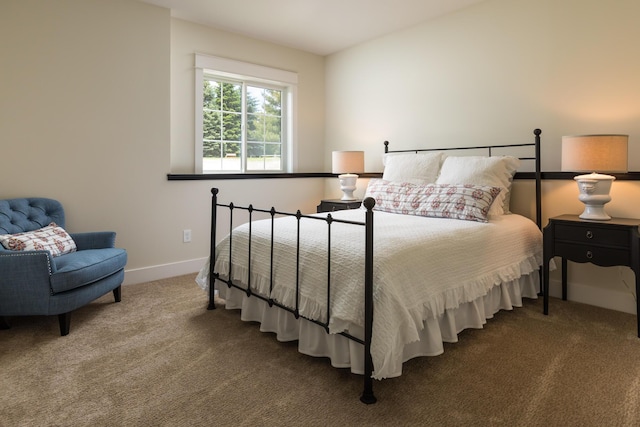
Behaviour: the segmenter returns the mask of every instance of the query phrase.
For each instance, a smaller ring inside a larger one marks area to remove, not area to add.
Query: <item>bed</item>
[[[211,261],[201,270],[196,280],[201,287],[209,291],[209,309],[215,309],[215,291],[225,301],[226,309],[241,309],[241,320],[259,322],[261,331],[275,333],[281,341],[298,340],[298,351],[309,355],[329,358],[333,366],[350,369],[364,378],[364,388],[360,399],[365,403],[374,403],[373,380],[401,376],[403,362],[415,357],[440,355],[444,351],[443,342],[456,342],[458,333],[467,328],[481,328],[498,310],[509,310],[522,305],[522,298],[537,298],[542,260],[542,235],[540,229],[540,129],[535,129],[532,143],[459,148],[455,150],[486,150],[486,155],[458,155],[450,149],[419,149],[407,151],[391,151],[385,141],[385,169],[382,177],[369,180],[362,208],[321,214],[290,213],[218,203],[218,189],[212,189]],[[535,180],[535,221],[510,212],[511,181],[523,162],[532,162],[535,170],[529,177]],[[217,242],[218,208],[229,209],[229,234]],[[534,155],[495,155],[496,150],[530,149]],[[247,221],[235,228],[234,218],[239,210],[245,213]]]

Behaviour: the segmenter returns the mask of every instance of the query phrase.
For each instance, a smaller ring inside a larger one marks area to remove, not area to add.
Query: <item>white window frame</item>
[[[296,155],[296,133],[297,125],[296,110],[298,77],[297,73],[230,59],[196,53],[195,58],[195,173],[202,174],[203,170],[203,87],[205,75],[243,81],[248,84],[262,84],[280,87],[284,88],[283,99],[283,110],[282,155],[283,171],[256,170],[240,172],[245,174],[262,173],[294,172],[297,168]]]

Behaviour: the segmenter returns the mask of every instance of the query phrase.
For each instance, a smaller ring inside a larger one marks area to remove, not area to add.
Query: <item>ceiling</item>
[[[374,38],[400,30],[463,8],[484,0],[141,0],[141,1],[170,9],[173,17],[194,22],[324,56]]]

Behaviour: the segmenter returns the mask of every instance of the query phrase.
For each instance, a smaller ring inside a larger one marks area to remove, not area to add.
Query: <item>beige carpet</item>
[[[550,316],[541,315],[541,301],[528,301],[523,308],[497,314],[482,330],[464,331],[458,344],[447,345],[444,355],[408,361],[402,377],[374,382],[377,404],[368,406],[360,403],[361,377],[331,367],[328,361],[298,354],[295,343],[279,343],[272,334],[260,333],[256,324],[240,322],[238,312],[223,310],[206,311],[207,298],[190,275],[148,283],[124,287],[122,302],[114,305],[111,293],[72,315],[70,336],[60,338],[56,317],[12,318],[13,329],[0,332],[0,426],[12,426],[401,426],[408,425],[439,426],[495,425],[506,426],[640,426],[640,341],[636,336],[635,316],[552,299]]]

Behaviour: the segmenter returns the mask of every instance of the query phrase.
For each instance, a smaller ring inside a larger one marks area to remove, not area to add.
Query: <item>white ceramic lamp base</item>
[[[616,180],[613,176],[594,173],[589,174],[577,176],[573,179],[578,183],[579,192],[580,190],[579,200],[585,204],[584,212],[580,216],[580,218],[589,220],[604,221],[612,219],[604,210],[604,205],[612,200],[609,194],[613,180]]]
[[[356,174],[342,174],[337,177],[339,178],[341,191],[343,192],[341,199],[346,201],[357,200],[353,194],[357,187],[356,186],[358,175]]]

